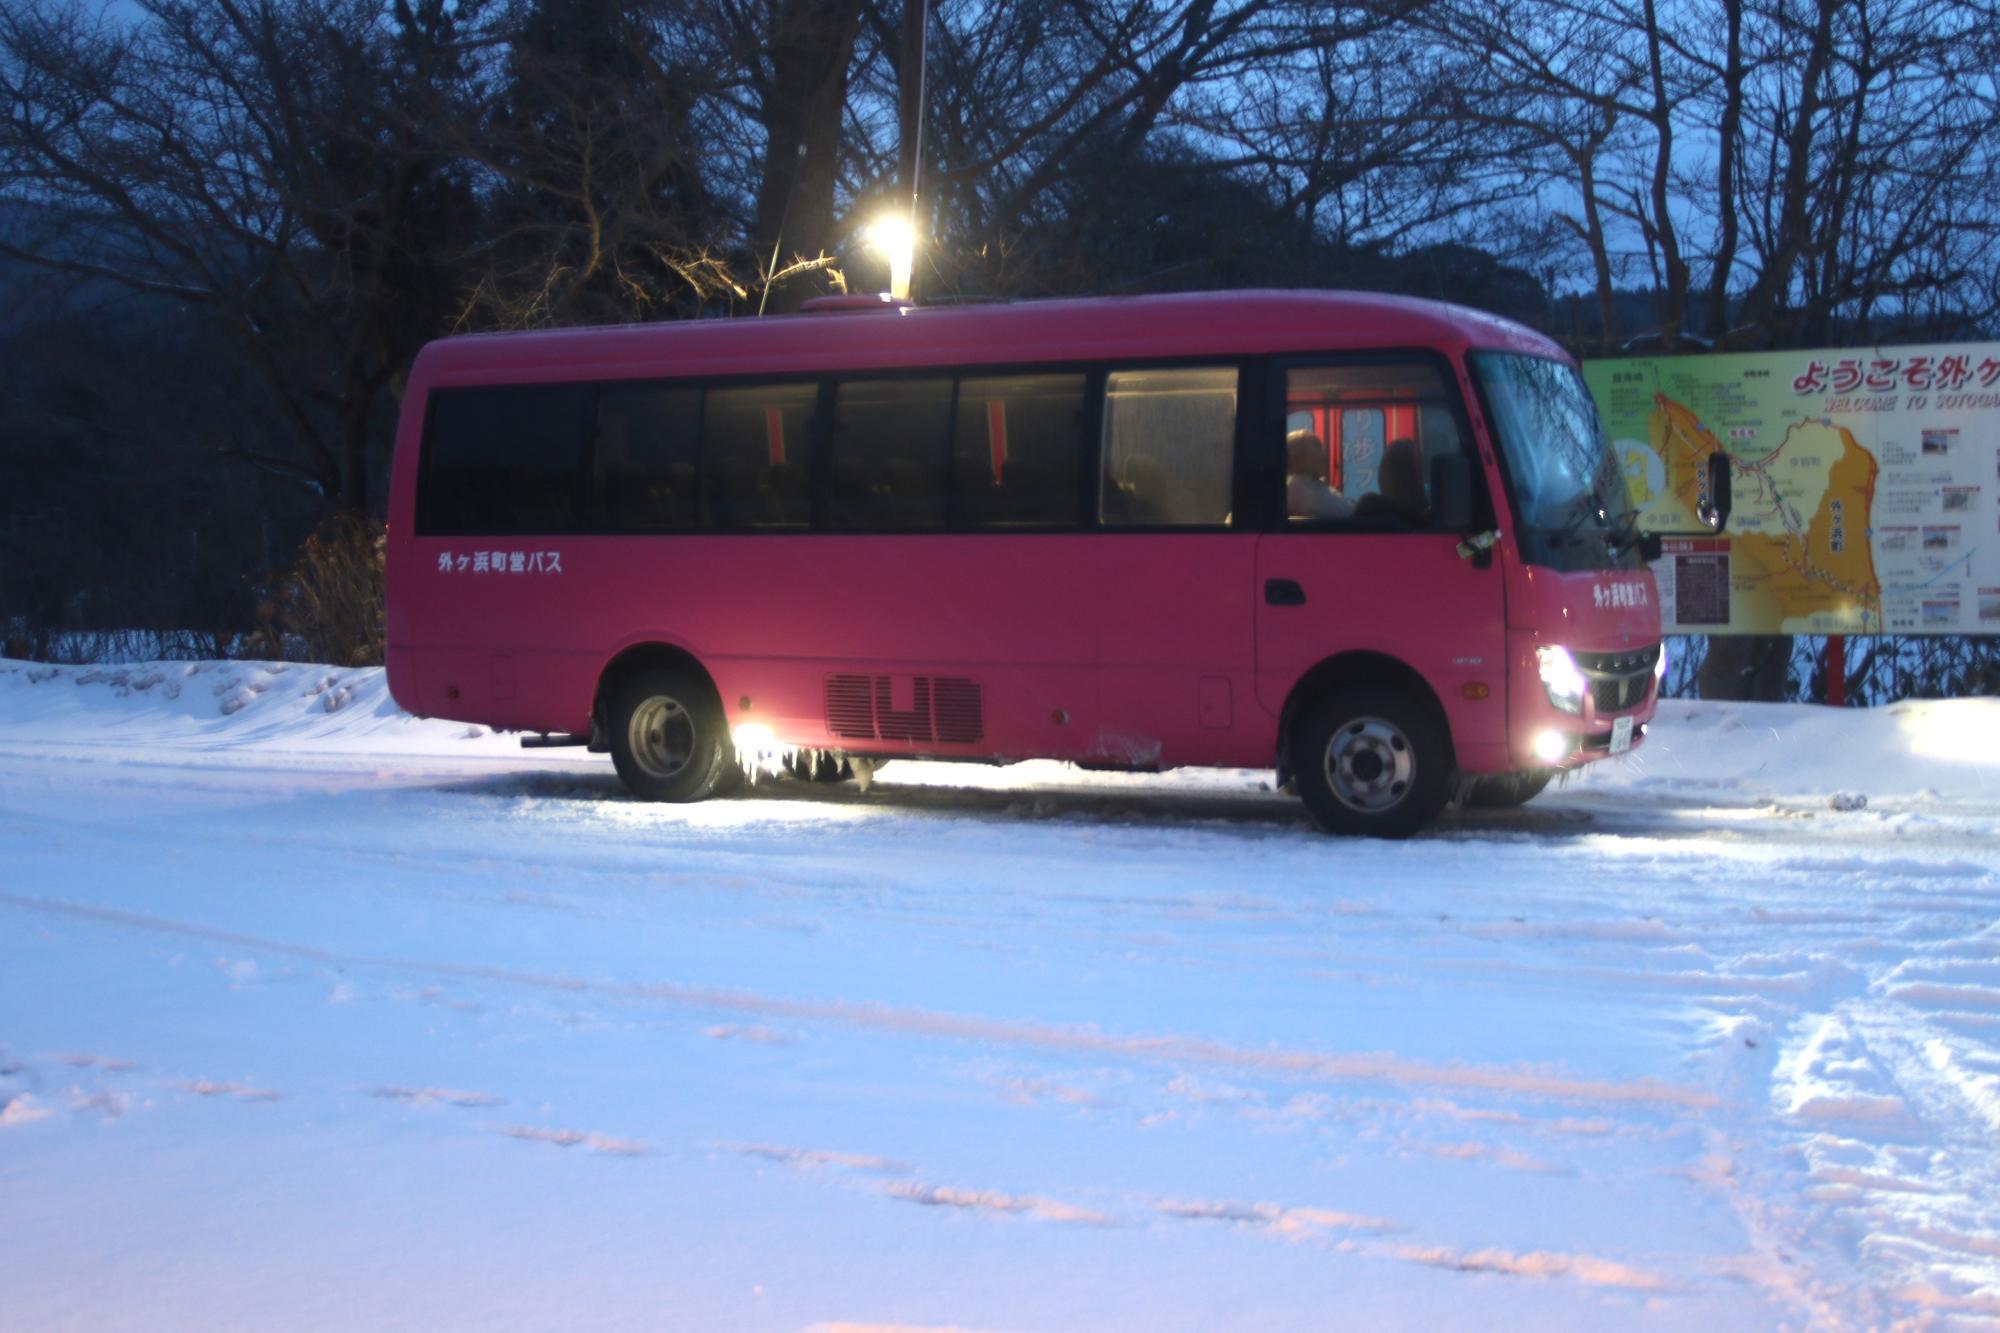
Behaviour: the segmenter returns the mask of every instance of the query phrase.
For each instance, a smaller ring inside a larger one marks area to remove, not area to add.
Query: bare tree
[[[471,281],[455,326],[508,328],[681,316],[744,298],[749,291],[728,260],[733,241],[731,212],[707,187],[694,117],[709,78],[680,58],[661,32],[668,7],[589,0],[528,0],[498,18],[488,32],[501,52],[488,98],[439,130],[441,139],[473,175],[482,212],[477,251],[462,258]]]
[[[1397,0],[1338,7],[1282,0],[1202,1],[1133,5],[1093,0],[1020,0],[998,5],[944,4],[932,49],[935,98],[930,125],[938,229],[950,245],[940,280],[975,290],[1089,290],[1106,276],[1101,238],[1129,226],[1135,188],[1170,178],[1189,191],[1211,181],[1228,193],[1248,186],[1261,198],[1258,216],[1347,244],[1388,244],[1435,228],[1469,199],[1478,138],[1449,124],[1443,96],[1455,60],[1405,22],[1417,4]]]
[[[188,303],[222,322],[261,377],[290,428],[289,437],[248,451],[250,462],[316,490],[325,506],[360,511],[369,506],[370,445],[380,442],[379,417],[419,342],[447,308],[451,285],[435,261],[443,241],[470,216],[468,194],[426,132],[462,76],[460,34],[444,0],[301,0],[285,7],[232,0],[142,0],[138,20],[108,17],[86,4],[30,2],[0,13],[0,91],[8,110],[0,129],[0,184],[11,207],[0,255]]]
[[[1452,91],[1451,116],[1460,125],[1485,125],[1501,136],[1498,149],[1521,175],[1521,191],[1584,255],[1596,308],[1599,347],[1609,349],[1619,336],[1613,297],[1624,278],[1613,230],[1633,213],[1631,191],[1620,188],[1630,162],[1648,149],[1640,127],[1651,122],[1653,103],[1646,92],[1656,77],[1630,8],[1600,0],[1500,0],[1496,5],[1469,2],[1432,5],[1417,18],[1431,38],[1470,57]]]
[[[1806,342],[1829,342],[1841,326],[1902,336],[1951,334],[1921,316],[1945,297],[1965,329],[1993,316],[1997,307],[1979,304],[1978,288],[2000,259],[1996,247],[1996,141],[2000,120],[1974,90],[1993,87],[1993,32],[2000,15],[1990,8],[1931,0],[1860,0],[1842,7],[1837,20],[1824,150],[1814,175],[1813,235],[1802,266],[1799,324]]]

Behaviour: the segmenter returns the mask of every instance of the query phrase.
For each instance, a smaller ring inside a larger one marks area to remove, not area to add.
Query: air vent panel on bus
[[[983,687],[969,678],[919,676],[902,678],[909,681],[908,707],[896,708],[897,678],[885,675],[837,674],[825,679],[825,705],[829,733],[846,740],[969,745],[983,741]]]
[[[826,708],[828,727],[831,734],[850,739],[875,739],[871,677],[855,675],[835,675],[826,680]]]
[[[936,678],[933,695],[937,739],[944,743],[965,744],[977,743],[983,739],[983,697],[980,685],[972,680],[959,678]]]

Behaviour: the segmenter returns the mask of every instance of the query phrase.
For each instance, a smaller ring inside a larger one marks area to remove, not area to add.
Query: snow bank
[[[115,666],[61,666],[0,659],[0,736],[58,744],[164,746],[439,754],[494,752],[518,753],[518,741],[480,726],[413,718],[393,703],[382,668],[356,669],[257,661],[157,662]]]
[[[1599,764],[1577,776],[1589,784],[1632,788],[1688,789],[1753,796],[1764,794],[1848,794],[2000,799],[1994,781],[2000,774],[2000,699],[1915,700],[1873,709],[1836,709],[1806,704],[1751,704],[1672,700],[1663,702],[1646,744],[1624,762]]]

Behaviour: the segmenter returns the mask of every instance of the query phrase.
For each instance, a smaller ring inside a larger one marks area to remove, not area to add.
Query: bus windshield
[[[1571,570],[1636,566],[1638,562],[1633,531],[1635,515],[1622,474],[1610,450],[1594,403],[1579,373],[1562,362],[1521,354],[1477,352],[1470,359],[1510,473],[1523,554],[1530,562]]]

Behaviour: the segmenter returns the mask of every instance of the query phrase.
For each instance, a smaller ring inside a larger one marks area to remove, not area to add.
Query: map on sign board
[[[1655,570],[1669,633],[2000,633],[2000,344],[1589,361],[1583,368],[1645,531],[1667,534]],[[1733,510],[1724,533],[1704,537],[1695,511],[1707,501],[1706,459],[1719,450],[1731,460]]]

